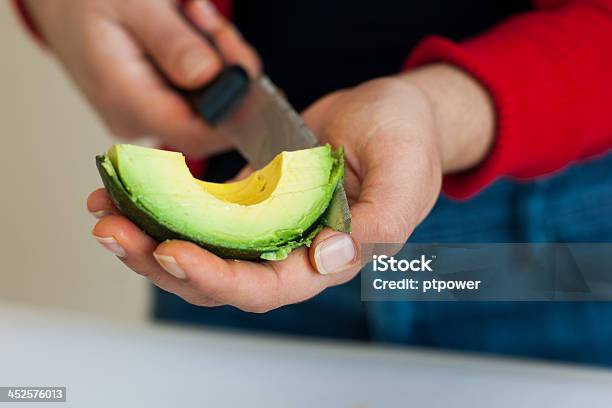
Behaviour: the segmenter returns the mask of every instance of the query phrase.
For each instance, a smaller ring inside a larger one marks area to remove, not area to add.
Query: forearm
[[[400,75],[401,79],[419,88],[429,101],[432,110],[436,128],[435,135],[444,174],[454,173],[469,169],[483,161],[490,149],[494,138],[494,109],[490,98],[485,88],[468,74],[457,68],[447,64],[430,64]]]

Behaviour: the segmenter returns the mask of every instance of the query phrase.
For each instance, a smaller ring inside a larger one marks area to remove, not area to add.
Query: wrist
[[[486,158],[494,138],[494,111],[492,103],[486,89],[465,72],[453,66],[444,64],[431,64],[408,72],[400,76],[402,80],[406,81],[419,88],[430,104],[435,128],[435,140],[439,153],[443,173],[446,174],[464,171],[476,166]]]

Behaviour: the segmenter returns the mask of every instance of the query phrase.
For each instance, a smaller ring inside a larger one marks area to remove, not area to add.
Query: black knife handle
[[[230,114],[239,103],[248,90],[250,80],[248,75],[244,68],[238,65],[226,65],[223,60],[223,69],[214,79],[199,89],[193,90],[187,90],[174,87],[185,99],[194,111],[197,114],[206,120],[210,124],[214,126]],[[184,17],[184,21],[193,28],[193,30],[202,36],[217,52],[220,57],[221,55],[220,50],[213,38],[198,27],[187,17],[185,16],[183,7],[179,6],[177,12]]]
[[[211,82],[198,90],[180,91],[189,103],[193,110],[206,120],[210,124],[215,125],[231,113],[233,109],[237,106],[247,92],[249,84],[249,78],[245,69],[238,65],[233,65],[225,67]]]

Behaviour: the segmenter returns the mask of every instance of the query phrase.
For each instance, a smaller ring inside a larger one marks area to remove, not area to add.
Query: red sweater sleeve
[[[537,10],[512,17],[489,31],[466,41],[457,44],[441,37],[428,37],[414,50],[406,65],[410,68],[432,62],[447,62],[460,67],[475,77],[488,89],[496,109],[496,140],[486,160],[477,167],[464,173],[446,176],[443,188],[445,193],[456,198],[465,198],[479,191],[502,175],[525,179],[550,173],[574,161],[603,153],[612,148],[612,0],[549,1],[535,2]]]

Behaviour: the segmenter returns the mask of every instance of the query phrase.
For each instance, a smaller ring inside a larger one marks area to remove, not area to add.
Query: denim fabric
[[[573,361],[592,364],[612,365],[612,303],[486,302],[360,302],[359,278],[350,283],[330,289],[310,301],[287,307],[262,315],[244,313],[232,308],[203,309],[189,305],[175,296],[158,291],[154,314],[158,318],[215,326],[339,338],[378,341],[440,348]],[[500,181],[469,201],[457,202],[441,197],[430,215],[411,236],[411,242],[612,242],[612,154],[591,162],[575,165],[556,175],[530,183]]]

